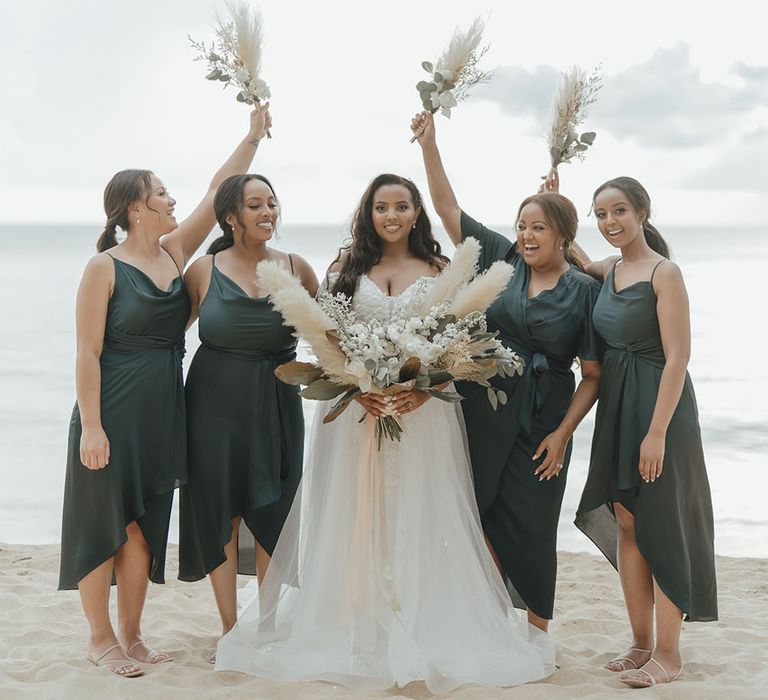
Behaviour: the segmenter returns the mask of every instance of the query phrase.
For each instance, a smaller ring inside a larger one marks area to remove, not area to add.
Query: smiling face
[[[172,197],[163,183],[156,175],[152,174],[150,178],[150,188],[146,196],[133,204],[130,211],[129,218],[131,225],[136,225],[137,220],[144,227],[148,228],[162,235],[166,234],[176,229],[178,225],[174,215],[176,200]]]
[[[593,202],[594,212],[600,232],[609,243],[615,247],[623,247],[633,242],[638,235],[643,235],[643,222],[646,217],[645,213],[635,210],[631,204],[628,197],[621,189],[614,187],[607,187],[599,192]]]
[[[246,244],[250,241],[269,241],[274,234],[279,216],[278,203],[272,190],[264,181],[255,178],[247,181],[243,187],[242,200],[239,214],[231,213],[227,214],[226,220],[236,233],[234,237],[236,241],[242,238]]]
[[[551,224],[546,217],[541,206],[535,202],[530,202],[521,208],[517,224],[517,237],[518,247],[526,264],[533,268],[540,269],[548,269],[562,264],[564,260],[563,247],[564,238]]]
[[[415,207],[411,193],[405,186],[397,184],[389,184],[380,186],[374,193],[371,214],[372,222],[377,235],[385,242],[392,244],[407,240],[413,227],[421,212],[420,208]]]

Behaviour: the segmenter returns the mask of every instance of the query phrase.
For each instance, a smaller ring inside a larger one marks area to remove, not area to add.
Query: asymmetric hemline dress
[[[231,520],[239,515],[253,537],[247,537],[242,524],[238,544],[238,572],[255,574],[254,538],[271,556],[301,479],[304,435],[304,423],[299,387],[284,384],[273,374],[276,366],[294,359],[297,342],[292,330],[266,297],[252,298],[216,266],[214,256],[209,287],[198,312],[201,344],[192,361],[186,383],[189,479],[180,496],[180,580],[197,581],[227,560],[223,549],[231,537]]]
[[[114,288],[108,306],[103,349],[100,359],[101,375],[101,421],[110,445],[109,465],[99,470],[89,470],[80,461],[79,450],[82,428],[79,407],[75,405],[70,422],[64,496],[59,589],[75,589],[81,579],[111,557],[127,541],[126,526],[136,520],[151,551],[150,579],[156,583],[164,583],[165,556],[174,489],[182,483],[186,474],[186,430],[182,372],[185,328],[191,311],[190,301],[180,276],[173,280],[168,290],[160,290],[149,276],[136,267],[113,257],[115,272]]]
[[[667,431],[662,476],[651,483],[642,482],[638,469],[640,444],[647,434],[655,406],[665,361],[656,308],[657,300],[651,280],[638,282],[619,291],[615,290],[614,267],[607,276],[595,308],[593,323],[606,344],[589,471],[577,513],[575,523],[601,550],[616,568],[617,538],[613,503],[619,502],[634,514],[636,542],[660,588],[690,621],[712,621],[718,618],[714,548],[714,529],[711,496],[704,458],[694,389],[687,371],[683,390]]]
[[[601,346],[592,325],[592,311],[601,287],[597,281],[573,267],[563,273],[555,287],[528,299],[529,270],[513,241],[491,230],[461,212],[462,239],[475,237],[482,246],[479,265],[482,272],[501,259],[512,265],[515,271],[506,289],[486,312],[489,331],[497,331],[503,344],[519,354],[526,364],[522,376],[493,378],[490,384],[507,392],[508,402],[494,410],[486,395],[486,390],[476,385],[459,385],[465,397],[461,403],[467,430],[477,499],[484,530],[503,565],[511,598],[518,607],[526,607],[540,617],[550,619],[553,613],[557,565],[557,530],[572,448],[572,440],[567,445],[559,477],[541,481],[533,472],[546,457],[532,458],[541,441],[559,426],[568,409],[575,390],[574,359],[601,361]]]

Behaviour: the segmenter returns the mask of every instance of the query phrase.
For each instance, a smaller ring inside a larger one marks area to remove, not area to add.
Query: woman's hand
[[[663,468],[663,461],[665,450],[665,436],[660,434],[649,432],[641,443],[639,461],[639,470],[641,477],[646,483],[655,481],[655,479],[661,476]]]
[[[423,111],[414,116],[411,122],[411,129],[419,143],[422,144],[427,141],[431,142],[435,142],[435,134],[434,117],[429,111]]]
[[[83,427],[80,443],[80,459],[83,465],[91,470],[98,470],[103,468],[108,464],[110,455],[110,448],[109,441],[105,432],[101,426],[90,429]]]
[[[431,398],[431,395],[427,392],[419,390],[412,390],[399,393],[391,397],[388,410],[396,415],[401,415],[415,411]]]
[[[251,112],[250,119],[250,127],[247,140],[253,144],[257,144],[261,139],[265,137],[266,133],[272,126],[272,120],[269,111],[270,102],[260,104],[256,104]]]
[[[554,192],[559,194],[559,174],[557,168],[553,167],[546,176],[541,176],[542,182],[538,190],[538,193]]]
[[[569,436],[559,430],[555,430],[543,439],[532,458],[536,461],[546,450],[546,457],[534,472],[534,476],[539,476],[539,481],[552,479],[550,478],[558,476],[563,466],[565,452]]]
[[[378,418],[387,415],[389,406],[388,397],[386,397],[382,394],[374,393],[366,393],[355,396],[355,400],[364,407],[367,412]]]

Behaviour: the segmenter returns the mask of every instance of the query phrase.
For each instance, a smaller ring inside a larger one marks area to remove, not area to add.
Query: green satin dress
[[[487,228],[462,212],[461,219],[462,240],[473,236],[481,243],[480,270],[485,270],[500,259],[512,265],[515,272],[506,289],[486,312],[489,331],[498,331],[501,342],[519,354],[525,363],[524,375],[511,378],[492,378],[491,384],[506,391],[508,402],[494,411],[482,386],[461,384],[463,412],[467,430],[477,500],[484,529],[502,563],[513,602],[544,618],[552,618],[557,568],[557,529],[573,442],[568,441],[560,476],[542,482],[533,472],[546,456],[532,458],[541,441],[561,424],[575,391],[575,378],[571,368],[575,359],[600,361],[600,346],[592,325],[592,310],[601,286],[594,279],[572,267],[563,274],[554,288],[528,299],[529,270],[513,241]]]
[[[612,503],[619,502],[634,514],[637,546],[647,561],[660,588],[692,621],[713,621],[718,617],[713,541],[714,531],[711,497],[704,458],[695,395],[690,377],[687,372],[683,390],[667,431],[662,475],[652,483],[643,482],[638,471],[640,445],[649,428],[665,363],[652,280],[639,282],[616,292],[613,268],[606,279],[596,305],[592,322],[606,345],[589,472],[575,520],[577,526],[596,544],[615,567],[617,563],[617,535]]]
[[[226,560],[224,547],[232,535],[231,520],[238,515],[253,536],[249,538],[241,523],[238,552],[238,572],[255,574],[254,539],[271,555],[296,493],[302,472],[304,423],[299,387],[290,386],[275,378],[274,368],[295,358],[296,342],[292,328],[284,325],[282,315],[273,308],[267,297],[252,298],[216,267],[214,255],[209,288],[199,310],[199,332],[201,344],[192,361],[186,382],[189,470],[188,483],[180,492],[180,580],[198,581]]]
[[[101,357],[101,420],[110,444],[109,464],[101,470],[89,470],[80,462],[79,449],[82,430],[79,408],[75,405],[70,422],[63,513],[59,589],[75,589],[81,579],[111,557],[127,541],[126,526],[136,520],[151,551],[150,580],[163,584],[167,540],[174,489],[183,482],[186,472],[186,429],[182,371],[185,328],[191,312],[190,302],[181,277],[177,277],[166,291],[159,289],[148,275],[128,263],[113,258],[115,271],[114,289],[108,305],[104,342]]]

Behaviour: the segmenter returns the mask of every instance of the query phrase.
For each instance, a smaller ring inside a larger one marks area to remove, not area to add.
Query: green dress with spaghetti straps
[[[498,331],[501,342],[519,354],[525,363],[524,375],[511,378],[493,378],[490,384],[505,391],[509,400],[495,411],[488,400],[486,390],[478,385],[459,385],[465,397],[461,404],[466,425],[478,504],[484,530],[502,563],[513,602],[544,618],[552,618],[557,568],[557,529],[573,442],[568,442],[560,476],[542,482],[533,472],[545,457],[532,458],[542,439],[558,427],[566,414],[575,390],[575,378],[571,368],[575,359],[600,361],[601,348],[591,323],[592,310],[601,286],[594,279],[572,267],[563,273],[555,287],[528,299],[529,269],[512,241],[480,224],[462,211],[461,218],[462,239],[474,237],[482,244],[479,266],[482,272],[501,259],[512,265],[515,271],[507,287],[486,312],[489,331]]]
[[[589,471],[575,520],[576,524],[601,550],[613,565],[617,564],[617,535],[612,503],[619,502],[634,514],[636,542],[660,588],[692,621],[713,621],[718,617],[713,541],[714,532],[711,496],[704,458],[694,389],[687,371],[682,392],[666,434],[662,476],[651,483],[644,483],[638,471],[640,445],[647,433],[655,406],[665,361],[657,313],[657,300],[651,280],[638,282],[619,291],[615,289],[614,267],[607,276],[594,311],[593,323],[606,345]]]
[[[75,404],[70,421],[63,512],[59,590],[75,589],[81,579],[111,557],[127,541],[126,526],[136,520],[151,552],[149,579],[163,584],[166,548],[174,489],[182,483],[186,474],[186,429],[182,371],[185,329],[191,312],[191,305],[181,276],[174,279],[168,290],[160,290],[149,276],[129,263],[113,258],[115,274],[114,288],[108,304],[103,350],[100,357],[101,379],[100,407],[102,424],[110,445],[109,465],[99,470],[90,470],[81,463],[79,453],[82,430],[79,408]]]
[[[188,484],[180,491],[180,580],[197,581],[225,561],[224,545],[231,539],[231,519],[242,516],[239,544],[238,572],[255,574],[254,539],[271,555],[296,493],[302,472],[304,423],[299,387],[290,386],[277,379],[273,371],[278,365],[294,359],[297,342],[292,330],[266,297],[253,298],[217,267],[213,258],[209,288],[199,308],[199,333],[201,344],[192,361],[186,383],[189,468]],[[253,537],[244,536],[246,526]]]

